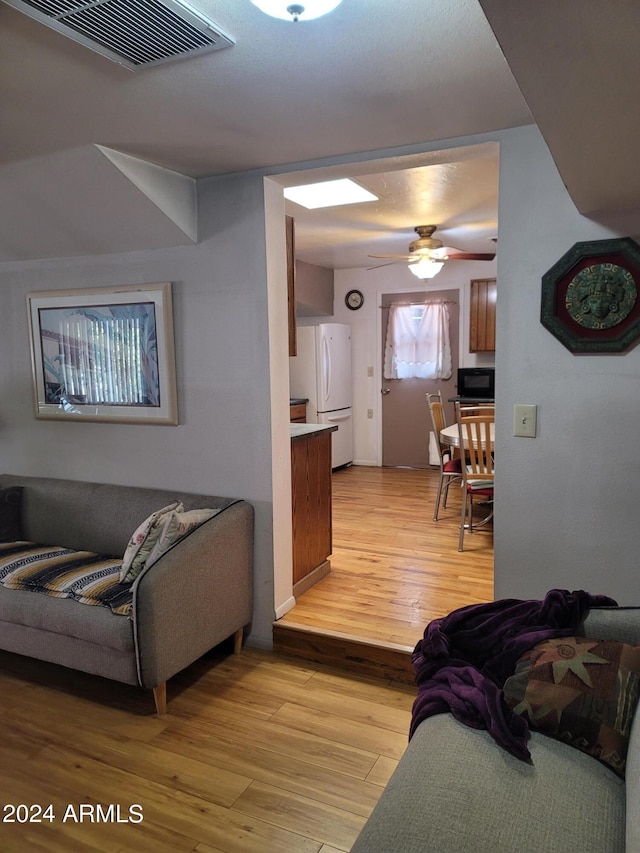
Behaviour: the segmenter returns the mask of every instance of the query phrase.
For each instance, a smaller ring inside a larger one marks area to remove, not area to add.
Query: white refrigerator
[[[332,432],[332,469],[352,464],[353,458],[351,336],[351,326],[344,324],[326,323],[315,326],[301,326],[297,328],[297,355],[290,358],[290,397],[295,398],[307,398],[307,421],[311,423],[330,424],[338,427],[337,431]]]

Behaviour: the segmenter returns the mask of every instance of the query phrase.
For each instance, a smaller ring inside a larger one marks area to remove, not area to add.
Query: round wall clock
[[[361,291],[353,289],[348,292],[345,297],[345,303],[348,308],[352,310],[356,310],[361,308],[364,302],[364,297]]]
[[[623,352],[640,337],[640,246],[629,237],[607,240],[577,243],[542,277],[541,323],[571,352],[588,353]]]

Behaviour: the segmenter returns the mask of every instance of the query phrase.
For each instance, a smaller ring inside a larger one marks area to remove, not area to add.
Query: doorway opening
[[[444,241],[465,250],[470,240],[489,240],[488,228],[497,230],[498,143],[489,142],[478,145],[425,151],[420,154],[349,163],[336,162],[272,178],[283,187],[348,175],[380,189],[380,210],[397,188],[394,213],[385,225],[377,222],[379,212],[348,207],[319,211],[294,210],[297,260],[335,270],[335,292],[332,317],[318,316],[317,322],[352,323],[358,351],[354,363],[354,428],[360,438],[352,468],[332,474],[334,495],[332,571],[299,599],[294,608],[277,621],[274,635],[289,622],[305,623],[314,646],[318,632],[341,643],[345,633],[361,634],[360,618],[355,618],[348,632],[340,618],[362,592],[378,591],[371,601],[359,604],[361,611],[392,627],[407,619],[382,615],[384,602],[414,607],[421,598],[443,614],[456,606],[481,601],[489,588],[488,601],[493,596],[493,552],[491,536],[469,537],[470,547],[461,554],[457,551],[459,504],[452,503],[452,511],[431,529],[438,469],[430,466],[428,451],[429,420],[424,387],[417,390],[415,420],[422,424],[424,443],[419,467],[387,468],[382,460],[382,396],[381,294],[408,294],[413,301],[417,289],[410,290],[406,261],[377,265],[365,259],[376,252],[406,251],[406,245],[395,246],[398,236],[420,222],[437,222]],[[438,289],[448,298],[456,291],[455,317],[452,321],[452,352],[461,359],[468,350],[467,322],[469,279],[485,270],[454,260],[439,274]],[[477,561],[470,544],[483,548],[491,568],[488,578],[470,582],[465,564]],[[394,644],[409,655],[407,638],[400,629],[384,641],[370,637],[367,642],[377,648]],[[456,363],[450,379],[432,383],[432,390],[440,389],[444,399],[455,396]],[[315,626],[304,614],[302,606],[314,598],[325,598]],[[354,570],[345,587],[334,591],[332,585],[347,564]],[[352,264],[343,260],[349,245],[365,252],[363,262]],[[357,310],[345,305],[345,295],[354,290],[365,295]],[[383,565],[394,574],[395,592],[385,588],[380,576]],[[425,579],[424,593],[411,589],[411,580],[421,576]],[[346,234],[347,243],[335,248],[328,235]],[[461,601],[451,588],[460,581],[468,587]],[[307,324],[315,314],[311,298],[302,315]],[[438,571],[438,565],[447,566],[453,582]],[[423,613],[416,618],[423,631],[427,616]],[[439,596],[440,587],[448,592],[447,605]],[[481,253],[487,247],[479,243],[471,248]],[[428,540],[428,553],[420,553],[424,540]],[[394,489],[401,493],[397,509]],[[446,420],[453,422],[452,406]],[[369,646],[367,661],[375,654]],[[299,635],[292,644],[302,645]],[[453,526],[447,536],[446,524]]]

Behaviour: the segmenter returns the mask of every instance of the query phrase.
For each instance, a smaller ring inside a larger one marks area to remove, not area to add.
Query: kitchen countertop
[[[308,398],[290,398],[290,406],[297,405],[305,404],[309,402]]]
[[[290,426],[291,433],[290,433],[292,441],[316,433],[324,431],[328,431],[330,432],[337,431],[338,427],[336,425],[304,423],[291,423]]]

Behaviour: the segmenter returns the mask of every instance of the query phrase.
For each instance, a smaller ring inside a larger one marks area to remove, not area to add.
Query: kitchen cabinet
[[[495,352],[496,308],[496,279],[479,279],[471,280],[470,299],[470,337],[469,352]]]
[[[332,532],[331,433],[336,427],[294,424],[291,428],[292,510],[293,544],[293,593],[296,598],[330,571],[329,557],[332,550]]]
[[[296,402],[290,404],[290,423],[306,423],[306,402]]]

